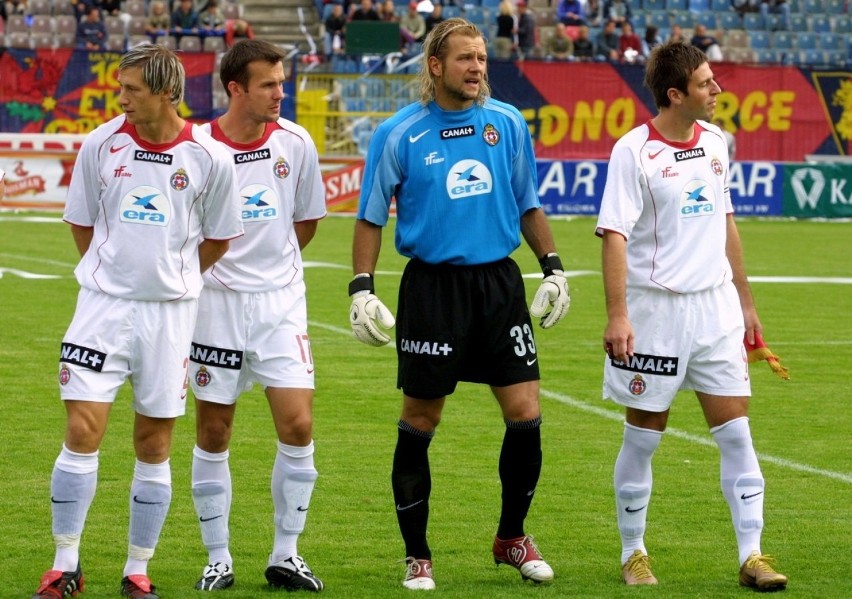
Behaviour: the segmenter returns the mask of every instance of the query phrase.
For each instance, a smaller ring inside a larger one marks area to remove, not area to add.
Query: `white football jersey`
[[[121,115],[100,126],[87,136],[76,159],[66,201],[64,220],[72,224],[94,228],[92,242],[74,272],[81,286],[125,299],[152,301],[171,301],[198,297],[202,284],[197,247],[203,239],[226,240],[242,235],[239,207],[234,201],[235,179],[233,166],[224,150],[198,127],[188,123],[177,139],[167,144],[151,144],[140,139],[134,127]]]
[[[699,120],[695,125],[693,139],[686,144],[665,140],[650,123],[635,128],[619,140],[613,148],[597,226],[598,236],[607,230],[622,234],[627,240],[627,285],[663,289],[678,293],[689,293],[716,287],[733,277],[726,253],[726,218],[733,210],[728,185],[729,165],[726,141],[719,127]]]
[[[326,215],[325,194],[316,146],[305,128],[280,117],[276,122],[268,123],[262,139],[250,144],[240,144],[227,138],[216,121],[202,126],[229,152],[236,169],[238,190],[245,235],[231,243],[229,250],[204,276],[205,285],[242,292],[256,292],[272,290],[303,281],[302,259],[293,223],[321,219]]]

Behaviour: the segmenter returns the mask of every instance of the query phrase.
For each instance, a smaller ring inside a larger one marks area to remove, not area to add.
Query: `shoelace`
[[[766,555],[756,555],[748,559],[745,566],[766,573],[775,573],[773,566],[776,560],[772,556]]]
[[[628,571],[635,577],[640,580],[653,577],[649,565],[649,558],[645,555],[636,559],[632,559],[628,567]]]

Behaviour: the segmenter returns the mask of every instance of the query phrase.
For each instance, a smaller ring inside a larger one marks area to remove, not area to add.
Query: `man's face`
[[[157,123],[163,109],[168,103],[167,94],[152,94],[149,87],[143,80],[142,67],[129,67],[119,71],[117,77],[120,88],[119,97],[119,104],[124,112],[128,122],[136,126],[143,126]]]
[[[484,40],[480,37],[470,37],[463,35],[450,35],[445,41],[446,50],[443,62],[436,57],[430,57],[429,65],[436,84],[436,99],[443,109],[458,110],[470,107],[479,95],[487,74],[487,54]]]
[[[264,60],[249,62],[248,69],[250,77],[247,89],[240,91],[242,102],[242,108],[247,116],[258,122],[274,122],[280,117],[281,103],[284,97],[283,86],[285,79],[285,74],[282,62],[271,64]]]
[[[688,93],[683,99],[683,109],[689,118],[711,121],[716,105],[716,97],[722,90],[714,79],[714,75],[708,62],[705,62],[693,72],[687,85]]]

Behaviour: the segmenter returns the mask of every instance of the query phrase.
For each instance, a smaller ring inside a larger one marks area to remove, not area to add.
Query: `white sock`
[[[741,566],[754,551],[760,552],[760,543],[763,525],[764,481],[752,442],[748,418],[740,417],[710,430],[721,452],[720,474],[722,491],[729,505],[738,545],[739,561]]]
[[[130,494],[130,526],[128,556],[124,570],[124,576],[135,574],[147,575],[147,563],[153,556],[170,504],[172,495],[170,465],[168,460],[159,464],[143,463],[137,459]]]
[[[98,452],[84,454],[70,451],[64,444],[55,462],[51,480],[52,531],[56,548],[53,569],[61,571],[75,571],[78,565],[80,540],[88,511],[94,498],[97,484],[97,474],[99,465]]]
[[[232,495],[232,486],[228,460],[230,452],[209,453],[196,446],[193,450],[192,475],[192,495],[195,508],[198,515],[203,543],[208,552],[208,560],[211,564],[221,562],[233,567],[233,560],[229,550],[229,517]]]
[[[644,539],[648,509],[653,484],[651,463],[653,455],[661,440],[663,433],[634,426],[625,422],[624,429],[623,443],[615,464],[614,475],[618,527],[622,543],[621,563],[624,564],[637,549],[647,554]]]
[[[318,475],[313,460],[314,445],[312,440],[308,445],[303,447],[290,446],[279,442],[272,474],[272,493],[274,508],[275,533],[273,549],[270,559],[270,564],[297,555],[297,542],[299,534],[303,531],[312,492]]]

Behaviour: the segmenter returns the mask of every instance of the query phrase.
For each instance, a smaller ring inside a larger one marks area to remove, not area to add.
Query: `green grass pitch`
[[[494,566],[489,553],[499,511],[498,458],[503,429],[498,407],[485,386],[462,385],[449,400],[430,454],[433,476],[430,530],[438,597],[747,597],[753,592],[737,586],[736,548],[728,510],[719,489],[718,454],[692,394],[677,397],[666,436],[654,461],[655,483],[646,538],[659,587],[626,589],[621,582],[611,477],[622,429],[620,409],[600,399],[604,318],[599,242],[593,235],[594,219],[552,220],[559,251],[571,276],[572,308],[555,329],[536,332],[542,371],[544,469],[527,524],[557,576],[550,586],[523,584],[515,570]],[[852,412],[849,408],[852,382],[852,223],[743,220],[740,224],[748,267],[767,342],[790,370],[791,381],[778,380],[764,363],[752,365],[751,426],[767,483],[763,551],[778,557],[779,569],[790,577],[787,597],[852,597]],[[401,397],[395,386],[395,351],[358,344],[349,331],[348,318],[352,218],[330,217],[321,222],[317,236],[306,252],[310,332],[317,370],[314,431],[319,478],[299,549],[326,586],[325,597],[378,598],[411,596],[401,585],[404,552],[393,511],[390,470]],[[65,416],[56,388],[59,344],[73,312],[78,288],[72,272],[78,258],[67,226],[53,213],[46,223],[0,213],[0,431],[0,597],[29,597],[53,558],[49,497],[50,472],[64,435]],[[240,400],[231,455],[233,480],[232,545],[237,583],[222,595],[234,599],[270,596],[262,575],[273,538],[269,478],[275,447],[274,431],[262,393],[256,388]],[[132,469],[130,390],[126,385],[115,405],[100,455],[99,487],[81,543],[87,589],[82,598],[116,597],[127,545],[128,491]],[[164,599],[197,597],[194,585],[206,560],[189,491],[191,452],[194,441],[194,409],[190,403],[187,416],[178,421],[172,452],[173,504],[149,572]],[[387,230],[376,282],[378,295],[393,309],[403,260],[394,252],[392,230]],[[539,272],[534,258],[524,245],[514,254],[524,273]],[[537,281],[530,277],[527,292],[531,299]]]

